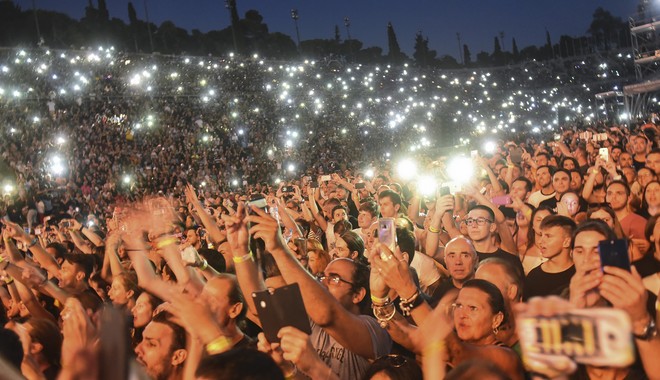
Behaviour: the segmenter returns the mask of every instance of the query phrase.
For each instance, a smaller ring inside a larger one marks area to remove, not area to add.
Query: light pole
[[[38,41],[38,46],[40,46],[43,44],[43,40],[40,31],[39,23],[37,14],[37,10],[35,0],[32,0],[32,4],[33,12],[35,23]]]
[[[152,35],[151,25],[149,20],[148,9],[147,0],[144,0],[143,5],[144,5],[146,22],[147,24],[148,34],[150,45],[151,51],[153,54],[154,50],[154,47]]]
[[[348,16],[344,17],[344,24],[346,28],[347,32],[347,39],[350,40],[351,40],[350,27],[351,25],[350,20]]]
[[[225,7],[228,9],[230,18],[230,22],[232,34],[234,48],[234,52],[238,55],[238,51],[237,42],[235,29],[232,17],[233,9],[235,6],[235,2],[231,0],[225,0]]]
[[[300,51],[300,40],[299,29],[298,24],[299,14],[297,9],[291,9],[291,16],[294,22],[295,27],[296,31],[297,43],[298,48]]]
[[[461,64],[465,65],[463,54],[463,50],[461,45],[461,41],[460,34],[458,31],[456,34],[458,43],[459,51],[459,57],[461,61]]]

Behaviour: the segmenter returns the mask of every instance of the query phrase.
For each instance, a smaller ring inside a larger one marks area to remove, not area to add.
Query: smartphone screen
[[[608,148],[600,148],[599,151],[599,155],[603,160],[607,162],[609,159],[609,152]]]
[[[396,244],[396,230],[394,222],[395,222],[394,218],[381,218],[378,222],[378,236],[379,242],[385,245],[393,252],[394,252]]]
[[[358,182],[360,183],[356,183],[355,186],[356,189],[364,189],[365,187],[365,183],[363,182]]]
[[[522,156],[523,152],[521,148],[514,148],[510,151],[510,155],[511,161],[515,164],[520,164],[522,161]]]
[[[440,188],[439,192],[441,197],[443,196],[450,195],[450,188],[448,186],[444,186]]]
[[[608,240],[600,241],[598,247],[601,263],[601,268],[608,266],[618,267],[627,271],[631,270],[628,248],[628,242],[624,239],[618,239],[616,240]]]

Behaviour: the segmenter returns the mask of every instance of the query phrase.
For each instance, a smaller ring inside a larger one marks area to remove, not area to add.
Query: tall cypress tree
[[[402,61],[402,55],[392,23],[388,22],[387,28],[388,42],[388,57],[391,61],[398,62]]]
[[[469,66],[471,63],[471,53],[467,44],[463,44],[463,58],[464,64],[465,66]]]

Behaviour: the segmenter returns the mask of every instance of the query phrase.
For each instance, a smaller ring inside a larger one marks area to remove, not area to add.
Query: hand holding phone
[[[311,329],[298,283],[294,283],[273,290],[272,294],[269,290],[252,293],[264,334],[269,343],[279,343],[278,333],[280,329],[287,326],[291,326],[311,335]]]
[[[395,218],[380,218],[378,221],[378,238],[380,243],[388,247],[392,253],[395,251],[396,243],[396,233]],[[387,257],[382,259],[387,260]]]

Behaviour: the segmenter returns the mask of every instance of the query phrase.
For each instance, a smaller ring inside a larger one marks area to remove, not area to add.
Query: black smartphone
[[[520,164],[522,161],[523,150],[521,148],[517,147],[510,150],[510,156],[512,163],[516,164]]]
[[[355,189],[364,189],[366,185],[364,182],[360,182],[355,184]]]
[[[282,192],[286,192],[284,193],[290,192],[294,192],[294,187],[292,186],[285,186],[282,188]]]
[[[265,251],[265,242],[260,238],[253,238],[252,234],[249,234],[249,244],[250,250],[255,256],[255,262],[259,267],[263,262],[262,258]],[[250,206],[254,206],[263,210],[268,213],[267,202],[264,196],[260,194],[254,194],[250,197],[250,201],[248,203],[248,215],[254,215],[255,213]],[[254,225],[251,221],[247,226],[248,230]]]
[[[617,239],[615,240],[606,240],[600,241],[598,247],[601,263],[601,268],[607,266],[611,266],[620,268],[630,272],[631,270],[631,266],[628,248],[628,241],[625,239]]]
[[[277,335],[280,329],[287,326],[291,326],[296,328],[307,334],[311,334],[311,329],[298,283],[293,283],[286,286],[274,289],[272,293],[268,290],[252,293],[264,334],[270,343],[279,343],[280,340]]]
[[[309,186],[314,189],[319,188],[319,186],[318,182],[314,181],[310,182]]]

